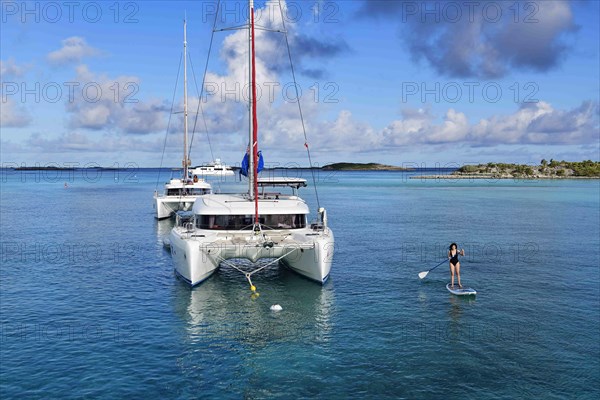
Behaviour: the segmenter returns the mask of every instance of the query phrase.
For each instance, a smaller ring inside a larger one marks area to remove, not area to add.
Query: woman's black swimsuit
[[[451,257],[450,262],[452,265],[456,265],[459,262],[458,257],[458,250],[455,255]]]

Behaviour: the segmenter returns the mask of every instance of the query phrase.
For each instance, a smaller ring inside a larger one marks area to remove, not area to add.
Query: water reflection
[[[183,283],[174,285],[175,295],[175,310],[184,322],[186,341],[227,345],[238,344],[261,347],[273,342],[329,342],[332,332],[332,316],[335,305],[334,286],[332,281],[322,286],[309,281],[284,268],[276,266],[254,281],[261,296],[255,299],[251,298],[248,288],[242,275],[222,267],[215,275],[198,287],[191,289]],[[280,304],[284,310],[274,313],[269,307],[274,304]]]
[[[464,337],[464,331],[465,327],[461,325],[461,319],[466,306],[472,305],[475,301],[475,296],[456,296],[449,293],[450,306],[448,312],[450,318],[449,333],[450,337],[458,339]]]
[[[156,221],[157,241],[162,247],[163,244],[163,239],[168,237],[174,225],[174,219],[170,218],[166,219]]]
[[[451,295],[449,295],[450,305],[449,311],[449,315],[452,321],[455,322],[459,322],[460,318],[463,313],[462,306],[461,302],[465,299],[463,299],[459,296]]]

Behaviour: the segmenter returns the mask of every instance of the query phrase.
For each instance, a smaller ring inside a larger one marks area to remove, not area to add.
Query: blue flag
[[[250,154],[246,153],[242,161],[240,170],[240,174],[247,177],[248,176],[249,166],[249,155]],[[264,166],[264,162],[263,158],[262,153],[260,150],[258,153],[258,161],[257,172],[259,173],[263,170]]]

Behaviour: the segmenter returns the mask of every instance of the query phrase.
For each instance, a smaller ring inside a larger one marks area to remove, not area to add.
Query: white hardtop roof
[[[288,186],[294,188],[305,187],[307,186],[306,179],[290,177],[259,177],[258,181],[258,185],[262,187]]]
[[[218,166],[229,167],[229,166],[221,162],[222,161],[218,158],[217,158],[211,163],[212,162],[204,163],[203,164],[190,168],[193,169],[201,167],[211,167]]]
[[[207,189],[211,188],[210,184],[204,180],[198,180],[196,183],[191,180],[185,182],[181,179],[172,179],[165,184],[165,188],[170,189],[188,188]]]
[[[203,215],[253,215],[255,210],[254,201],[250,200],[246,194],[208,194],[198,198],[194,203],[193,210],[194,214]],[[294,214],[309,214],[310,212],[306,203],[300,198],[296,196],[287,196],[280,199],[260,199],[258,203],[259,214],[271,215]]]

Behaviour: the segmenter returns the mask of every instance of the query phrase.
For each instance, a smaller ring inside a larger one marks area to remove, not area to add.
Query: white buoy
[[[274,304],[276,305],[272,305],[270,308],[271,311],[281,311],[282,309],[282,308],[279,304]]]

